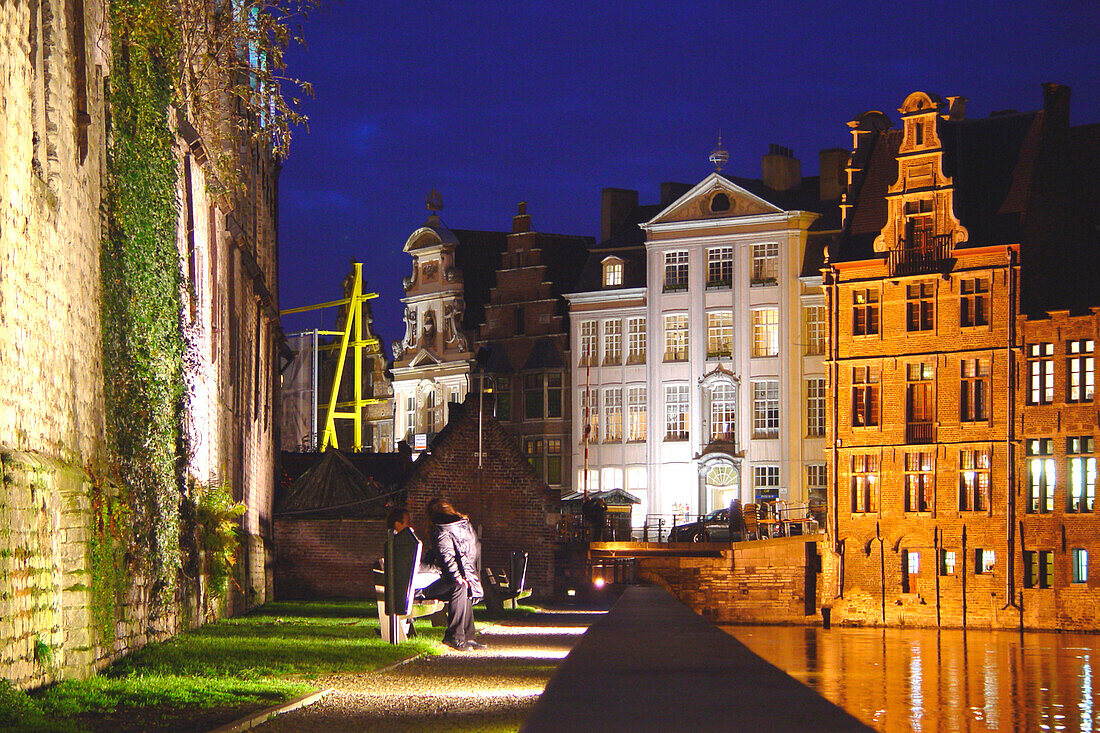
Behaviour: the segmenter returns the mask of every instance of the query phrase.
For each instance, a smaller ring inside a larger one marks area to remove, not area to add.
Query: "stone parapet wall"
[[[640,581],[662,585],[680,600],[706,618],[716,623],[752,623],[809,624],[820,623],[821,574],[812,569],[813,614],[807,615],[805,605],[807,586],[807,543],[813,545],[816,554],[820,541],[796,537],[718,545],[720,557],[693,557],[674,554],[637,557],[637,576]]]

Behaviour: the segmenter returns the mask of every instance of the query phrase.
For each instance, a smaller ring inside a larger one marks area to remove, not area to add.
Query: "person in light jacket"
[[[478,572],[478,541],[468,517],[458,511],[447,501],[436,497],[427,504],[425,513],[431,525],[434,560],[443,572],[441,578],[424,590],[424,596],[448,601],[448,625],[442,643],[460,652],[486,648],[474,639],[475,631],[472,606],[484,596]]]

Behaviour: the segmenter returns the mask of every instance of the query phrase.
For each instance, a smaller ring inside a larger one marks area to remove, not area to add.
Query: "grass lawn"
[[[396,646],[381,642],[374,602],[328,602],[306,603],[269,603],[250,614],[195,629],[162,643],[149,645],[88,681],[67,681],[31,695],[15,691],[0,680],[0,731],[107,731],[114,733],[148,730],[201,730],[213,728],[252,712],[304,695],[318,688],[310,681],[329,673],[373,670],[420,653],[438,653],[443,629],[433,629],[426,620],[417,621],[418,638]]]

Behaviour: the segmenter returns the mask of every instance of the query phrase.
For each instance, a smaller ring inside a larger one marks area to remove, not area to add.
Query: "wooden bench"
[[[438,614],[442,614],[442,625],[446,625],[445,602],[438,600],[418,601],[414,599],[413,581],[421,560],[422,544],[409,527],[387,538],[383,549],[382,566],[373,571],[377,610],[383,640],[395,645],[415,634],[414,619],[425,616],[433,616],[433,626],[439,622]],[[390,605],[397,614],[391,615]]]
[[[494,571],[488,567],[484,568],[483,575],[486,606],[492,611],[499,612],[505,608],[515,609],[519,601],[531,595],[531,590],[526,587],[526,575],[528,563],[528,552],[512,552],[508,571]]]
[[[413,619],[431,616],[432,626],[446,626],[446,602],[439,600],[423,600],[415,601],[410,605],[408,613],[398,615],[396,633],[391,640],[391,624],[385,601],[386,596],[385,581],[385,573],[381,568],[373,569],[379,622],[383,641],[396,644],[416,635]]]

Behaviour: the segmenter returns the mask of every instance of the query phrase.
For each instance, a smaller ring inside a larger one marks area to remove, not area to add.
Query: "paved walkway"
[[[660,587],[629,587],[608,614],[593,624],[557,671],[523,725],[522,733],[559,733],[563,731],[628,731],[632,733],[688,731],[781,731],[816,732],[871,731],[863,723],[747,650],[744,645],[692,612]]]
[[[380,672],[326,676],[315,681],[318,688],[332,687],[336,691],[307,707],[277,717],[256,729],[265,732],[282,731],[336,733],[343,731],[364,731],[392,733],[517,730],[556,669],[587,628],[601,613],[560,610],[541,612],[529,617],[502,623],[479,625],[479,639],[488,645],[488,650],[472,652],[450,652],[434,657],[422,657]]]

